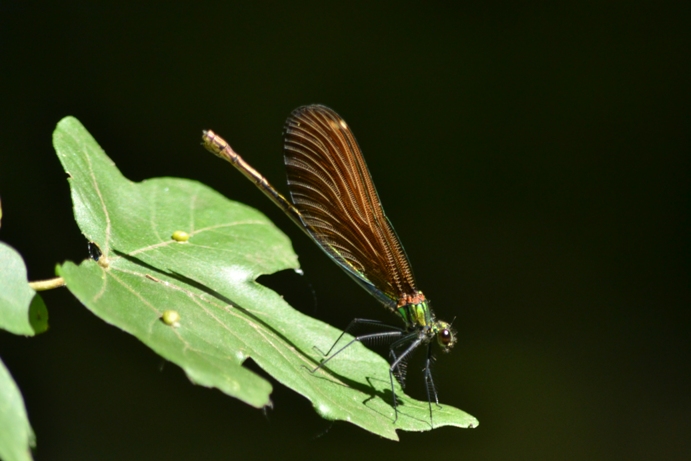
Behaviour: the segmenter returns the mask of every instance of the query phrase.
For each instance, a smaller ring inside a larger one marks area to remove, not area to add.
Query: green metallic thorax
[[[434,323],[434,320],[431,308],[428,302],[425,301],[420,303],[412,303],[401,306],[396,309],[398,313],[408,326],[419,326],[423,327],[430,326]]]

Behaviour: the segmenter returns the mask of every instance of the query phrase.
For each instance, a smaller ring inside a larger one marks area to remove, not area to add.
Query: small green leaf
[[[29,422],[22,397],[16,384],[2,361],[0,359],[0,458],[4,461],[27,461],[32,459],[30,449],[35,446],[35,437]]]
[[[348,421],[387,438],[397,439],[396,429],[418,431],[430,429],[428,402],[412,401],[399,389],[399,419],[394,423],[387,361],[358,343],[347,349],[326,368],[310,373],[322,357],[313,348],[327,349],[341,332],[288,306],[279,295],[255,282],[257,276],[299,266],[286,236],[258,211],[228,200],[198,182],[169,178],[152,179],[135,184],[125,179],[81,124],[70,116],[59,123],[54,135],[54,144],[65,169],[69,174],[76,219],[87,240],[97,243],[103,254],[99,261],[87,260],[78,266],[69,262],[58,268],[69,288],[94,314],[132,334],[167,359],[181,366],[194,382],[215,387],[256,407],[270,404],[271,384],[241,365],[249,357],[275,379],[311,400],[316,410],[327,419]],[[449,406],[434,409],[434,426],[452,425],[462,427],[477,426],[475,418]],[[179,327],[172,327],[161,320],[164,312],[174,310],[180,315]],[[183,245],[170,236],[183,228],[190,238]]]
[[[31,336],[46,331],[48,327],[48,311],[41,297],[28,284],[26,267],[21,256],[13,248],[0,241],[0,327],[15,334]]]

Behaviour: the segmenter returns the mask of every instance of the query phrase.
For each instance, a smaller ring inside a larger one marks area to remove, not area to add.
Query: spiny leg
[[[403,337],[397,340],[390,345],[389,353],[390,363],[395,363],[398,358],[396,350],[405,346],[410,343],[418,337],[419,337],[419,333],[416,331],[414,332],[410,332]],[[405,384],[407,371],[407,358],[400,361],[396,367],[395,377],[400,384],[402,388],[405,388]]]
[[[402,389],[405,389],[406,383],[407,369],[408,365],[407,360],[402,360],[404,361],[399,362],[394,374],[396,379],[400,384]],[[390,348],[389,359],[389,363],[396,362],[397,356],[394,350]]]
[[[402,328],[390,325],[377,320],[366,319],[356,318],[351,321],[344,331],[343,330],[337,339],[326,353],[324,353],[315,346],[314,349],[321,353],[324,356],[329,356],[331,352],[340,341],[344,335],[350,332],[355,326],[360,325],[374,325],[392,330],[403,333],[404,330]],[[349,344],[352,344],[352,340]],[[375,336],[378,334],[374,334]]]
[[[381,339],[389,337],[394,338],[404,334],[400,331],[391,331],[389,332],[383,332],[361,335],[354,338],[345,345],[339,349],[333,354],[329,355],[333,349],[345,332],[341,334],[336,342],[329,350],[326,355],[328,356],[319,363],[320,364],[310,371],[313,373],[322,368],[332,359],[355,342],[364,342],[375,339]]]
[[[432,398],[432,394],[434,396],[434,400],[437,406],[441,409],[442,407],[439,405],[438,396],[434,383],[431,370],[431,364],[433,360],[431,343],[428,347],[427,357],[425,362],[424,375],[426,392],[427,392],[428,401],[430,417],[430,422],[433,428]]]
[[[425,338],[419,336],[417,332],[408,335],[392,344],[392,348],[396,344],[400,345],[406,342],[407,339],[417,337],[392,363],[389,369],[390,382],[393,400],[393,405],[395,412],[394,424],[397,420],[398,416],[397,406],[398,404],[396,397],[394,385],[394,370],[407,360],[409,354],[417,348]],[[395,358],[395,352],[391,349],[391,353]]]

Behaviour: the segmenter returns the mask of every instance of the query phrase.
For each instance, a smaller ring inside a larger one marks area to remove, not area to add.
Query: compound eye
[[[446,347],[447,346],[452,343],[453,336],[450,330],[446,328],[443,329],[438,332],[438,340],[441,345]]]

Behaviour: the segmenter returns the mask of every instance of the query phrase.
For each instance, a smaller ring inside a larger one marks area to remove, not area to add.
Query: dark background
[[[401,433],[401,443],[385,441],[348,424],[322,421],[303,398],[275,383],[274,408],[265,414],[215,391],[191,385],[177,366],[166,364],[137,340],[98,320],[62,289],[44,294],[51,314],[51,331],[32,339],[0,333],[0,355],[21,387],[37,438],[36,460],[207,459],[255,459],[682,460],[691,459],[690,347],[690,184],[689,11],[659,3],[534,5],[523,1],[478,5],[474,2],[298,2],[279,4],[257,2],[172,4],[130,9],[121,3],[41,8],[18,2],[0,2],[0,188],[3,210],[1,237],[25,256],[31,280],[52,277],[57,262],[87,258],[87,246],[73,220],[67,181],[50,143],[55,124],[66,115],[76,115],[131,180],[163,176],[192,177],[265,212],[293,239],[307,277],[284,275],[263,278],[299,308],[340,328],[355,316],[395,321],[333,264],[245,178],[198,146],[202,128],[220,132],[249,162],[285,191],[280,132],[285,118],[296,106],[318,102],[336,109],[351,125],[362,147],[387,212],[409,253],[420,285],[442,319],[455,320],[460,342],[451,354],[440,357],[435,372],[441,400],[479,417],[476,430],[445,428],[422,434]],[[423,399],[422,376],[410,370],[410,394]],[[307,281],[317,293],[316,308]]]

